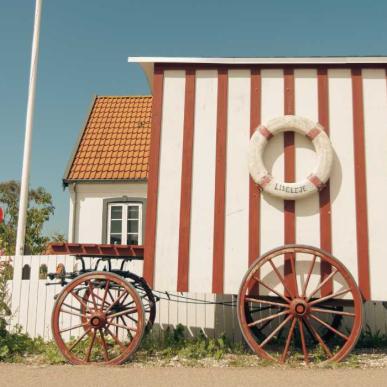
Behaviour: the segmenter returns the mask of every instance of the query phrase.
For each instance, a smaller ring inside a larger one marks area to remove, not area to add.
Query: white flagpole
[[[42,0],[36,0],[34,24],[31,59],[29,85],[25,133],[22,173],[21,184],[19,207],[17,234],[15,255],[23,255],[24,253],[26,218],[28,203],[29,179],[30,159],[31,149],[32,131],[35,99],[36,83],[36,79],[38,60],[39,45],[40,25],[41,16]]]

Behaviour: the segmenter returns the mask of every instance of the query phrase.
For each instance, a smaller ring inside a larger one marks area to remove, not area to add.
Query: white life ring
[[[265,126],[259,126],[251,137],[248,152],[248,161],[250,174],[254,181],[259,185],[261,189],[273,195],[284,199],[291,200],[299,199],[321,190],[325,185],[329,178],[333,161],[333,150],[329,138],[321,125],[307,118],[290,115],[287,115],[270,120]],[[309,138],[313,143],[317,156],[317,165],[308,177],[301,181],[292,183],[288,183],[275,179],[267,170],[263,161],[263,154],[266,146],[271,137],[286,131],[294,131]]]

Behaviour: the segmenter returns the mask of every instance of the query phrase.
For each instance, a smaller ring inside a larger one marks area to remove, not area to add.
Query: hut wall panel
[[[356,212],[354,168],[354,154],[352,96],[352,92],[351,73],[349,69],[331,69],[328,71],[330,130],[330,136],[333,146],[335,154],[334,162],[330,178],[332,211],[331,215],[332,223],[332,251],[334,256],[341,260],[357,281],[358,276],[357,263],[356,228]],[[340,287],[340,283],[334,283],[334,289]]]
[[[261,233],[260,237],[261,249],[262,254],[270,250],[283,244],[284,236],[283,200],[267,194],[264,191],[261,201],[261,215],[260,219],[261,225]],[[284,109],[284,77],[283,70],[279,69],[263,69],[261,72],[262,91],[261,92],[262,103],[261,107],[262,123],[264,124],[272,118],[283,115]],[[280,177],[284,175],[284,145],[283,136],[276,136],[271,139],[266,148],[264,155],[264,161],[267,168],[272,171],[272,175]],[[274,277],[262,270],[261,274],[261,278],[267,281],[272,285],[270,279]],[[260,286],[260,294],[269,294],[265,287]],[[283,275],[283,266],[278,267]]]
[[[156,240],[155,263],[155,289],[176,289],[177,279],[177,259],[178,255],[180,200],[183,134],[185,84],[185,71],[172,71],[165,71],[161,135],[159,174],[159,187],[158,194]]]
[[[319,200],[318,195],[312,195],[296,202],[296,239],[297,243],[319,246],[320,242],[319,229],[320,225],[319,218]],[[314,121],[318,121],[317,77],[317,71],[313,69],[305,69],[301,70],[295,70],[295,114],[301,116],[306,117]],[[296,158],[296,180],[302,180],[309,175],[314,168],[317,162],[316,154],[312,142],[304,136],[297,134],[295,136]]]
[[[296,228],[296,243],[310,245],[320,247],[320,230],[319,196],[316,194],[295,202]],[[318,122],[318,105],[317,72],[315,69],[296,69],[294,72],[295,90],[295,114],[301,116],[306,117],[314,121]],[[317,162],[316,156],[312,142],[304,136],[295,133],[296,165],[296,180],[302,180],[310,174],[314,168]],[[310,265],[310,261],[303,258],[303,255],[297,255],[297,271],[299,275],[297,279],[299,288],[302,289],[303,282]],[[309,290],[315,289],[320,279],[320,271],[317,264],[310,281]]]
[[[364,122],[366,165],[368,222],[369,240],[370,274],[371,296],[373,300],[384,300],[387,298],[386,271],[386,231],[387,207],[387,109],[386,74],[384,69],[365,69],[362,71],[363,81],[364,115]]]
[[[193,164],[190,239],[189,262],[189,291],[194,292],[206,292],[211,293],[212,285],[212,277],[214,225],[215,166],[217,102],[218,75],[216,70],[197,70],[196,75],[196,89],[194,131]]]
[[[228,70],[228,109],[226,179],[225,233],[225,248],[224,293],[235,293],[239,287],[248,266],[249,194],[249,174],[247,166],[247,153],[250,137],[250,70]]]

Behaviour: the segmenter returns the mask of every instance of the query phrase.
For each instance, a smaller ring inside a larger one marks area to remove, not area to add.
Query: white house
[[[146,207],[148,165],[151,121],[152,96],[96,96],[93,101],[85,123],[82,129],[65,173],[63,183],[69,188],[70,198],[69,230],[68,237],[70,242],[95,243],[143,244]]]

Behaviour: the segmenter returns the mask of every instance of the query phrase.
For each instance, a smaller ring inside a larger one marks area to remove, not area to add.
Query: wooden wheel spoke
[[[326,309],[322,308],[312,307],[311,310],[313,312],[317,312],[329,314],[335,314],[350,317],[354,317],[356,316],[355,313],[350,312],[346,312],[332,309]]]
[[[124,316],[128,318],[130,320],[137,324],[139,322],[131,316],[129,315],[125,315],[123,316],[119,316],[123,318]]]
[[[284,295],[282,295],[277,291],[269,286],[259,279],[258,279],[255,277],[254,277],[257,281],[259,283],[267,289],[272,292],[279,296],[279,297],[283,299],[288,303],[290,303],[290,300]]]
[[[272,308],[272,306],[264,306],[266,307],[251,309],[250,308],[249,313],[264,312],[262,311],[268,310]]]
[[[99,329],[100,336],[102,344],[104,357],[105,361],[109,361],[109,357],[108,353],[107,346],[104,335],[102,331],[102,329]]]
[[[343,290],[342,290],[324,297],[320,298],[317,299],[310,302],[309,303],[310,306],[315,305],[330,299],[343,295],[351,291],[352,290],[348,288]]]
[[[332,353],[316,330],[314,328],[307,319],[306,317],[304,320],[304,321],[308,328],[311,333],[319,343],[320,345],[329,357],[332,357],[333,355]]]
[[[68,307],[68,308],[73,310],[79,313],[80,313],[84,312],[81,310],[83,309],[77,308],[64,302],[63,301],[61,305],[64,306]]]
[[[287,310],[279,313],[277,313],[273,315],[268,316],[253,322],[248,324],[249,328],[250,327],[258,325],[263,322],[275,319],[276,318],[284,315],[289,314],[289,310]]]
[[[96,334],[96,330],[93,330],[93,333],[90,344],[87,351],[86,358],[86,362],[90,362],[90,357],[92,350],[93,347],[95,342]]]
[[[113,314],[108,314],[107,317],[110,318],[116,317],[124,315],[128,315],[132,314],[137,313],[137,307],[133,307],[135,308],[130,308],[126,310],[121,311]]]
[[[73,311],[66,310],[62,308],[61,308],[60,312],[63,313],[73,315],[77,317],[84,318],[86,318],[86,314],[82,314],[71,312]]]
[[[89,324],[86,322],[84,323],[83,323],[67,328],[59,330],[59,333],[67,332],[68,331],[82,327],[86,326],[87,325]]]
[[[284,350],[281,357],[280,362],[284,363],[286,359],[291,341],[292,339],[295,326],[296,322],[297,322],[296,318],[293,317],[293,318],[286,342]]]
[[[110,289],[107,290],[107,291],[110,298],[112,302],[114,302],[114,298],[111,293]]]
[[[109,305],[109,303],[104,300],[104,298],[94,293],[94,297],[99,300],[103,302],[102,303],[101,305],[99,304],[97,304],[97,305],[102,307],[102,309],[104,305]]]
[[[275,302],[265,300],[257,299],[249,297],[247,297],[246,296],[245,301],[249,302],[265,304],[280,307],[289,308],[289,305]]]
[[[126,293],[124,292],[120,294],[110,306],[106,309],[105,313],[108,313],[114,305],[116,305],[122,298]]]
[[[104,293],[102,298],[103,304],[109,304],[106,301],[107,294],[110,284],[110,280],[108,280],[110,279],[106,280],[105,288],[104,289]]]
[[[270,335],[266,337],[266,338],[260,345],[261,348],[263,348],[275,335],[281,328],[283,328],[292,317],[290,314],[286,319],[273,330]]]
[[[285,289],[291,296],[292,297],[294,297],[293,291],[292,293],[286,283],[285,279],[284,279],[279,271],[270,258],[269,262],[274,271],[279,279],[283,285]]]
[[[76,346],[85,336],[87,334],[90,332],[91,328],[87,328],[89,329],[86,329],[82,335],[73,343],[69,349],[69,352],[71,352]]]
[[[306,280],[303,287],[301,297],[305,297],[306,292],[311,276],[312,273],[314,268],[317,257],[318,256],[314,255],[311,266],[310,267],[308,271]]]
[[[88,287],[92,300],[93,306],[94,304],[94,309],[96,310],[100,309],[98,307],[99,305],[97,304],[94,292],[94,286],[93,286],[91,281],[92,280],[88,281]]]
[[[71,291],[70,294],[75,298],[76,298],[79,303],[88,311],[90,311],[90,309],[87,304],[88,303],[85,303],[83,299],[73,291]]]
[[[307,297],[307,301],[308,301],[329,281],[335,276],[339,269],[335,268],[334,269],[323,281],[320,281],[319,285],[315,288],[313,292]]]
[[[129,331],[137,332],[137,329],[129,327],[125,325],[120,324],[116,324],[110,321],[106,324],[108,324],[108,326],[113,326],[128,330]]]
[[[122,315],[121,317],[120,315],[119,319],[124,323],[122,324],[126,325],[126,323]],[[128,335],[129,335],[131,340],[133,340],[133,336],[130,330],[128,330]],[[137,321],[136,322],[137,324]]]
[[[331,326],[327,323],[319,318],[312,314],[308,315],[313,319],[321,324],[333,332],[337,335],[341,337],[345,340],[347,341],[348,340],[348,336],[345,335]]]
[[[126,304],[120,303],[120,306],[123,308],[128,308],[131,304],[132,306],[135,302],[136,301],[132,301]]]
[[[126,346],[119,340],[117,336],[113,334],[109,328],[106,328],[106,330],[110,335],[116,343],[118,345],[119,345],[122,351],[126,350]]]
[[[294,252],[290,257],[291,268],[293,273],[294,279],[294,284],[296,296],[297,297],[299,296],[297,279],[296,266],[296,253]],[[293,293],[288,293],[291,294]]]
[[[304,357],[305,362],[307,365],[309,361],[309,357],[306,343],[305,338],[303,326],[302,319],[298,319],[298,324],[300,333],[301,341],[301,345]]]

